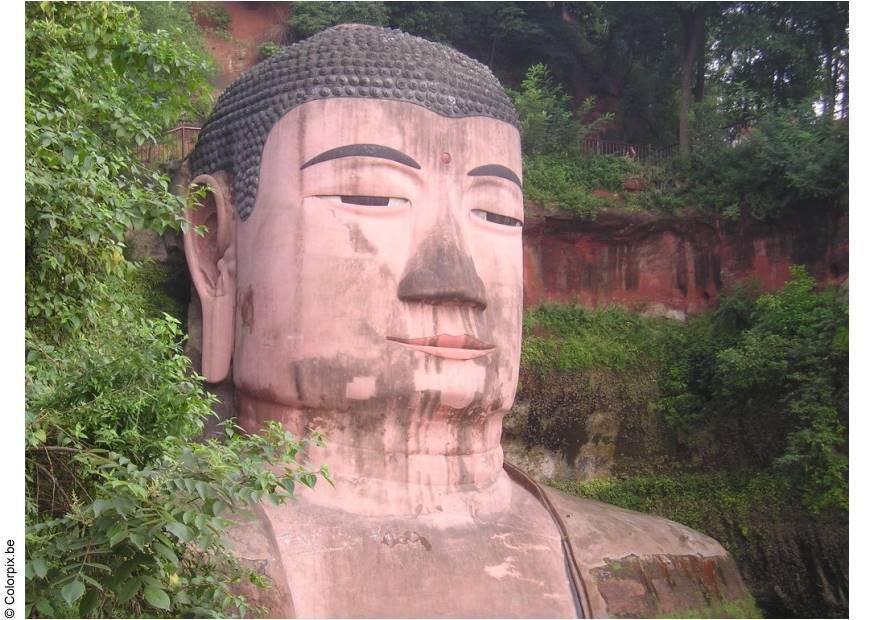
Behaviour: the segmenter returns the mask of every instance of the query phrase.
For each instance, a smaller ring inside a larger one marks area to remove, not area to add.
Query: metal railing
[[[583,154],[592,155],[606,155],[623,156],[643,163],[654,164],[676,157],[679,149],[678,145],[662,147],[651,145],[634,144],[625,142],[604,140],[597,138],[585,138],[582,144]]]
[[[137,154],[139,160],[147,164],[154,164],[183,159],[191,152],[196,143],[201,127],[192,123],[182,122],[172,129],[168,130],[160,141],[155,144],[145,144],[138,147]]]

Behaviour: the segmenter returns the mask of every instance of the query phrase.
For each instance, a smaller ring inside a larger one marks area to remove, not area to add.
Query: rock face
[[[291,2],[272,1],[255,3],[249,2],[229,1],[231,2],[200,2],[196,8],[202,9],[194,12],[195,18],[206,39],[208,48],[216,62],[217,72],[214,81],[216,88],[220,91],[261,59],[258,48],[261,43],[270,42],[281,45],[285,42],[288,28],[287,23]],[[227,13],[228,25],[225,31],[215,30],[208,17],[209,6]]]
[[[564,520],[584,583],[592,617],[664,617],[676,614],[692,617],[750,617],[756,610],[731,556],[715,540],[675,522],[566,495],[549,487],[545,492]]]
[[[532,307],[544,303],[577,303],[586,307],[601,307],[617,303],[635,310],[679,318],[713,307],[721,290],[749,278],[755,278],[764,292],[780,289],[788,279],[790,266],[802,264],[820,282],[837,284],[848,280],[848,214],[816,204],[794,211],[793,216],[770,222],[746,220],[735,222],[718,222],[695,216],[655,216],[636,212],[604,211],[591,222],[552,215],[529,216],[524,232],[525,306]]]

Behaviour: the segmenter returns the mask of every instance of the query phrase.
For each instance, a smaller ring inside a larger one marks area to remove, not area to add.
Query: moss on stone
[[[660,618],[763,618],[763,614],[757,605],[755,600],[750,594],[744,597],[733,601],[722,601],[706,607],[674,612],[664,615],[660,614],[655,617]]]

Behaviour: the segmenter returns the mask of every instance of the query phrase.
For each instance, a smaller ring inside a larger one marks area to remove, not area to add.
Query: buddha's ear
[[[185,254],[193,282],[201,302],[203,322],[202,374],[208,382],[220,382],[227,377],[234,345],[234,330],[236,287],[236,261],[234,241],[236,214],[229,198],[231,194],[225,174],[201,175],[192,181],[191,191],[200,194],[195,200],[190,200],[185,214],[187,222],[184,233]]]

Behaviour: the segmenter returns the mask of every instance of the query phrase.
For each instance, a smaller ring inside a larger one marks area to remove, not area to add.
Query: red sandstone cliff
[[[814,204],[770,223],[745,220],[734,222],[718,221],[691,214],[663,216],[627,211],[604,211],[591,222],[544,213],[527,204],[528,217],[524,231],[525,307],[530,307],[546,302],[575,303],[592,308],[617,304],[636,310],[678,316],[699,312],[715,304],[719,292],[753,277],[764,292],[780,289],[788,279],[791,265],[802,265],[822,283],[841,283],[848,279],[848,213]]]

